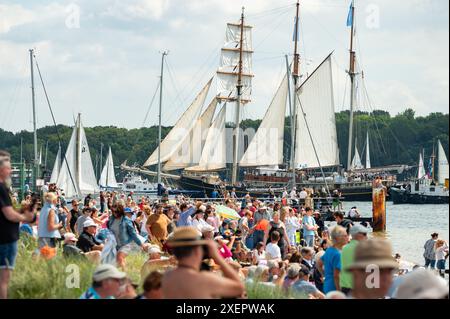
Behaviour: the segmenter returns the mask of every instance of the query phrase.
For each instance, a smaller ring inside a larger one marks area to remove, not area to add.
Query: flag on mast
[[[347,19],[347,25],[348,27],[352,26],[353,22],[353,4],[354,6],[353,0],[352,1],[350,5],[348,14]]]

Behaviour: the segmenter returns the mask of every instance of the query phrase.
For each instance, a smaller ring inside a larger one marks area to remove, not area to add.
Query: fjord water
[[[441,238],[448,242],[449,238],[449,205],[445,204],[437,205],[413,205],[409,204],[395,205],[390,201],[386,202],[386,217],[387,221],[386,232],[382,233],[370,234],[375,237],[375,236],[387,238],[391,241],[393,248],[393,253],[399,253],[403,260],[423,265],[423,246],[426,240],[430,238],[431,233],[437,232]],[[372,217],[372,202],[344,202],[344,209],[347,213],[352,206],[357,206],[360,212],[363,217]]]

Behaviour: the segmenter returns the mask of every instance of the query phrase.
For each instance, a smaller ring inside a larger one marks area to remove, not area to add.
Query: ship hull
[[[396,188],[391,188],[390,193],[392,199],[394,204],[449,204],[449,196],[435,196],[416,194],[411,194],[409,191]]]

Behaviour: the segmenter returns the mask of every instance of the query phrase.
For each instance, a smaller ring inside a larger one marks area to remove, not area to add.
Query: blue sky
[[[160,65],[160,50],[169,50],[165,76],[163,124],[172,125],[201,88],[215,72],[219,64],[220,48],[224,40],[226,23],[239,21],[241,7],[245,5],[248,22],[253,26],[254,74],[252,103],[246,106],[243,114],[245,118],[262,118],[285,71],[284,54],[292,54],[293,48],[292,36],[295,11],[295,0],[135,0],[9,1],[1,0],[0,5],[0,128],[13,131],[32,128],[28,48],[35,48],[57,121],[64,124],[72,124],[74,115],[81,111],[86,126],[111,125],[129,128],[142,126],[144,116],[157,85]],[[448,112],[449,98],[449,83],[448,0],[356,0],[357,12],[356,46],[358,60],[364,73],[371,104],[361,101],[359,108],[368,111],[372,108],[381,108],[395,114],[410,106],[420,115],[432,112]],[[336,110],[345,109],[349,99],[344,97],[348,64],[349,29],[345,25],[350,0],[301,0],[301,40],[299,44],[304,73],[310,72],[333,50]],[[36,76],[36,89],[39,127],[51,124],[51,117],[40,85]],[[157,103],[153,104],[145,126],[157,124]],[[216,89],[214,83],[210,95],[214,94]]]

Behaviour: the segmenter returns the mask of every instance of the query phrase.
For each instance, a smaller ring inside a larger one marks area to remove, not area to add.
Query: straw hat
[[[207,244],[207,241],[202,239],[201,235],[200,235],[196,228],[189,226],[184,227],[180,227],[176,228],[172,236],[167,241],[168,246],[172,248],[177,247],[198,246]]]
[[[363,241],[358,244],[355,250],[354,261],[347,269],[348,270],[366,269],[370,265],[375,265],[382,269],[397,269],[399,265],[395,260],[392,255],[392,249],[391,245],[388,241],[381,239],[368,239],[370,240]]]

